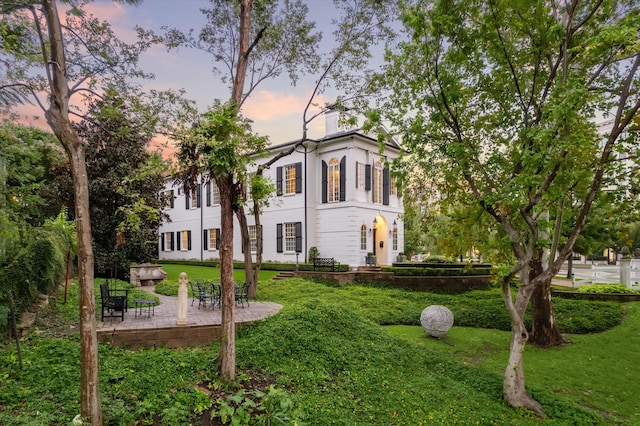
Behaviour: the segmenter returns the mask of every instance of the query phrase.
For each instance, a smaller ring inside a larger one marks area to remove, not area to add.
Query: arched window
[[[366,250],[367,248],[367,229],[366,225],[363,224],[360,229],[360,250]]]
[[[336,202],[340,201],[340,163],[338,159],[333,158],[329,161],[328,168],[328,202]]]

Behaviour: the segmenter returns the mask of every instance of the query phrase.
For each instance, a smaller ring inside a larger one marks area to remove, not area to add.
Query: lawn
[[[105,424],[188,424],[202,415],[234,412],[238,424],[249,424],[246,412],[300,419],[309,425],[532,424],[640,424],[640,409],[633,397],[640,393],[631,373],[639,337],[640,311],[637,304],[626,305],[626,312],[617,304],[574,301],[560,303],[559,323],[565,328],[583,330],[585,322],[595,323],[592,328],[623,321],[622,325],[597,334],[571,334],[572,345],[545,351],[528,347],[524,357],[528,386],[551,418],[543,421],[524,411],[511,409],[503,403],[501,375],[506,363],[509,333],[495,329],[464,327],[459,322],[492,322],[502,327],[500,296],[496,291],[474,292],[458,295],[419,293],[358,286],[334,287],[300,279],[259,282],[259,298],[284,304],[281,313],[242,330],[237,340],[238,381],[246,387],[257,377],[276,387],[253,409],[254,393],[242,391],[242,387],[225,388],[217,376],[214,359],[219,351],[216,345],[176,350],[129,350],[100,345],[101,387]],[[64,339],[52,334],[47,326],[63,321],[64,311],[58,299],[38,322],[40,329],[22,341],[23,369],[18,368],[15,347],[9,343],[0,350],[0,425],[68,424],[78,412],[78,335],[69,333]],[[434,303],[449,305],[456,315],[456,324],[443,340],[428,338],[417,324],[420,309]],[[170,280],[176,279],[180,271],[166,267]],[[188,267],[187,273],[195,277],[200,273]],[[213,275],[209,267],[200,279]]]

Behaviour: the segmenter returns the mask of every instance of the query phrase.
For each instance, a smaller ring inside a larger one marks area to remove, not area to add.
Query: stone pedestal
[[[621,258],[620,261],[620,283],[627,288],[631,288],[631,258]]]

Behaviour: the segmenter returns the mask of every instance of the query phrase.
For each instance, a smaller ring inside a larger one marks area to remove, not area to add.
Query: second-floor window
[[[276,170],[276,187],[277,195],[285,195],[298,193],[302,193],[302,164],[301,162],[275,168]]]
[[[257,252],[257,238],[256,225],[249,225],[248,228],[249,238],[251,250],[252,254]]]
[[[383,200],[383,170],[382,166],[380,162],[376,162],[374,167],[373,176],[373,202],[376,203],[381,204]]]
[[[284,167],[284,194],[294,194],[296,188],[295,183],[296,185],[296,172],[295,165],[291,164]]]
[[[343,156],[341,160],[334,158],[330,159],[328,164],[326,161],[322,161],[322,179],[321,183],[322,203],[345,201],[346,199],[346,156]]]
[[[340,201],[340,173],[339,162],[336,158],[332,158],[329,163],[328,168],[328,202],[335,202]]]

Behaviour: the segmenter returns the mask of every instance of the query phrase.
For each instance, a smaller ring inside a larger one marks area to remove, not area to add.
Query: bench
[[[105,313],[105,309],[111,318],[120,316],[122,322],[124,319],[124,314],[127,310],[128,300],[128,289],[110,289],[108,280],[104,280],[106,281],[100,285],[101,301],[101,319],[104,323]],[[115,312],[119,313],[117,316]]]
[[[334,272],[339,268],[340,263],[335,261],[335,260],[336,259],[332,258],[317,257],[313,259],[313,267],[314,271],[318,268],[327,268]]]

